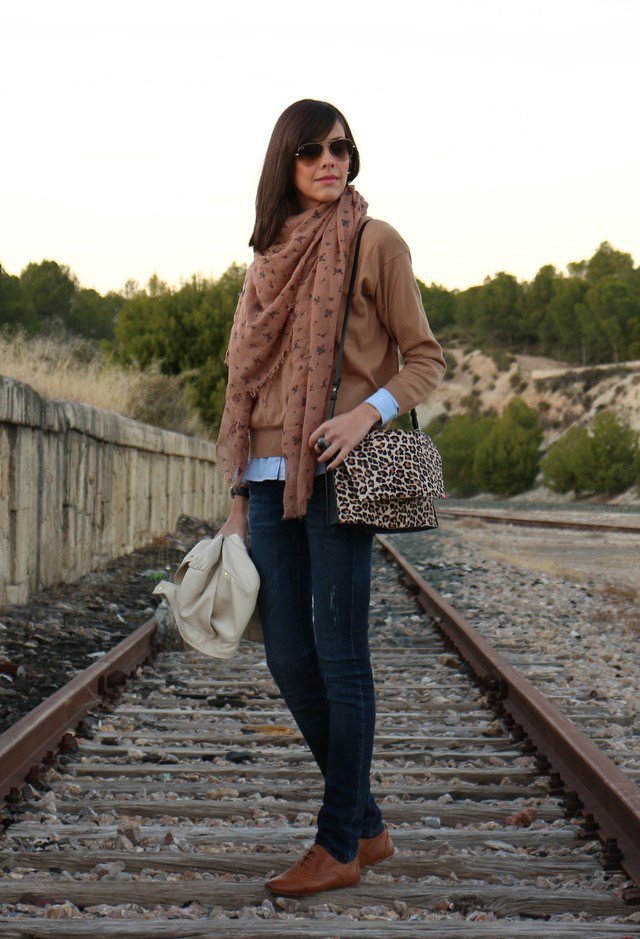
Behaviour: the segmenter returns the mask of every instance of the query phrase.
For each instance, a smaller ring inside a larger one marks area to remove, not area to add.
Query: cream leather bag
[[[239,534],[202,539],[186,554],[175,573],[173,582],[162,580],[155,587],[152,593],[163,595],[170,606],[183,639],[191,646],[211,657],[227,658],[236,654],[241,637],[263,642],[261,626],[257,617],[256,605],[260,582],[259,575]]]

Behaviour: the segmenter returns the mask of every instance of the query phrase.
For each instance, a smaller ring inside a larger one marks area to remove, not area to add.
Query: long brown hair
[[[277,120],[268,145],[258,186],[256,200],[256,219],[249,246],[262,252],[272,244],[283,224],[286,217],[299,211],[292,179],[293,155],[303,143],[322,139],[328,134],[337,120],[341,122],[346,137],[355,142],[347,121],[339,110],[328,102],[311,99],[302,99],[289,106]],[[350,160],[347,183],[352,182],[358,174],[360,166],[358,151],[356,147]]]

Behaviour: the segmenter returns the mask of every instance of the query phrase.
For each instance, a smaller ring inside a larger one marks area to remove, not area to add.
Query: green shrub
[[[592,493],[606,495],[612,495],[624,491],[638,481],[640,474],[640,446],[637,433],[621,421],[611,412],[604,411],[598,414],[589,429],[572,427],[550,448],[542,464],[543,479],[548,487],[560,492]]]
[[[501,418],[496,420],[490,432],[477,447],[474,458],[473,475],[477,486],[482,490],[504,496],[511,496],[531,488],[538,472],[540,458],[539,451],[542,434],[538,413],[517,396],[507,406]]]
[[[170,288],[153,274],[146,289],[132,289],[119,314],[113,342],[104,341],[103,348],[108,359],[120,365],[134,364],[145,371],[154,362],[158,362],[163,375],[179,376],[188,388],[189,399],[210,434],[217,434],[224,406],[228,371],[224,359],[234,316],[246,271],[245,267],[234,264],[215,281],[195,275],[177,289]]]
[[[456,496],[465,497],[472,495],[478,491],[473,470],[474,459],[477,446],[490,432],[495,419],[472,414],[461,414],[448,419],[444,425],[437,419],[430,424],[427,431],[437,444],[442,457],[446,492]]]
[[[460,404],[469,410],[474,416],[479,412],[479,400],[480,393],[478,389],[472,388],[471,392],[460,399]]]
[[[509,382],[512,388],[518,393],[522,391],[526,388],[527,384],[526,380],[521,373],[520,369],[517,369],[510,375]]]
[[[611,412],[602,412],[596,416],[590,429],[589,444],[579,477],[579,486],[582,491],[589,491],[599,494],[615,494],[623,491],[638,481],[638,467],[640,456],[640,451],[637,433],[627,425],[623,423]]]
[[[505,352],[502,350],[496,350],[491,353],[491,357],[494,362],[498,372],[507,371],[515,360],[514,356]]]
[[[541,464],[541,468],[544,485],[556,492],[578,491],[579,487],[579,468],[584,458],[588,444],[588,433],[585,427],[573,426],[550,447]]]

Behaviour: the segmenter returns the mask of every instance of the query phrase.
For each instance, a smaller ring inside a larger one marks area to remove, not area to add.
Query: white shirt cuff
[[[374,406],[379,412],[381,416],[381,422],[384,424],[393,419],[398,415],[399,407],[397,402],[393,395],[384,388],[380,388],[365,400]]]

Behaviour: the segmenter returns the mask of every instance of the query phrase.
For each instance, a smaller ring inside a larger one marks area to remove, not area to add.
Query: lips
[[[326,177],[321,177],[316,180],[319,181],[324,181],[328,182],[337,180],[339,178],[336,176],[324,176]]]

